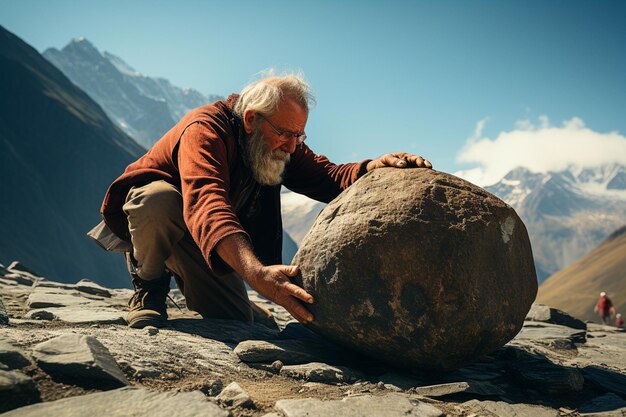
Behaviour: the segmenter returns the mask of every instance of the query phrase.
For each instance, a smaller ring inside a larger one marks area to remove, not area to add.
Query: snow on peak
[[[105,51],[104,56],[117,70],[123,74],[128,75],[132,77],[140,77],[143,75],[137,71],[123,60],[115,55]]]

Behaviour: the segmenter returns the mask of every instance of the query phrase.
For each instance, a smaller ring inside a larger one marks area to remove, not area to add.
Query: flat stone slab
[[[369,395],[349,397],[339,400],[330,400],[326,401],[313,398],[280,400],[276,402],[275,409],[286,417],[322,417],[331,416],[354,417],[391,417],[411,415],[423,417],[438,417],[443,416],[443,412],[434,406],[399,394],[392,393],[381,396],[375,396]]]
[[[387,372],[379,377],[379,381],[386,385],[390,385],[398,388],[402,390],[406,390],[423,385],[422,381],[420,378],[392,371]]]
[[[585,379],[592,382],[601,387],[611,392],[621,395],[626,395],[626,375],[621,373],[615,372],[599,366],[588,366],[582,369],[582,373]]]
[[[53,307],[72,307],[89,305],[89,308],[100,307],[106,307],[109,305],[102,301],[94,300],[84,297],[77,291],[68,291],[60,290],[53,292],[41,287],[37,287],[34,292],[30,294],[27,300],[27,307],[30,309],[35,309]]]
[[[498,416],[517,417],[559,417],[559,410],[541,406],[525,404],[511,404],[504,402],[484,401],[472,400],[462,404],[461,407],[478,414],[486,412],[490,412]]]
[[[413,392],[418,395],[429,397],[439,397],[461,393],[467,393],[485,396],[496,396],[506,394],[503,390],[495,385],[485,382],[479,382],[473,381],[471,382],[457,382],[417,387],[413,388]]]
[[[529,322],[527,321],[522,329],[514,339],[515,340],[534,340],[541,341],[564,340],[573,343],[585,343],[586,339],[586,330],[576,329],[570,327],[548,323],[534,322]]]
[[[80,386],[111,387],[117,387],[129,384],[124,374],[105,346],[94,337],[76,334],[65,334],[34,346],[33,355],[41,368],[54,377],[71,380]]]
[[[333,383],[347,383],[352,382],[364,376],[363,375],[346,367],[329,365],[324,363],[313,362],[308,364],[296,365],[291,365],[283,366],[280,370],[280,375],[312,382]]]
[[[538,390],[555,395],[568,394],[583,391],[584,379],[583,375],[579,369],[555,364],[547,359],[540,357],[535,357],[529,354],[520,353],[517,360],[508,364],[508,368],[520,383],[530,388]]]
[[[587,325],[582,321],[573,317],[565,312],[561,311],[561,310],[544,305],[538,304],[533,304],[526,317],[527,320],[551,323],[582,330],[587,330]]]
[[[32,383],[31,378],[21,372],[17,371],[8,371],[0,370],[0,392],[4,392],[12,390],[16,387],[22,386],[27,384]]]
[[[4,275],[3,274],[3,279],[8,280],[20,285],[29,286],[29,287],[33,285],[36,281],[36,279],[25,275],[20,273],[12,272],[11,272]]]
[[[84,279],[73,285],[78,291],[90,294],[110,298],[112,293],[106,288],[94,282],[89,280]]]
[[[0,363],[6,364],[9,369],[16,369],[21,368],[30,364],[31,363],[22,349],[14,345],[7,340],[0,338]]]
[[[200,391],[186,392],[158,392],[128,387],[114,390],[81,396],[72,397],[50,402],[42,403],[20,408],[3,415],[3,417],[64,417],[87,416],[125,416],[176,417],[193,417],[197,416],[216,417],[228,417],[231,413],[210,402]]]
[[[46,280],[42,280],[37,283],[36,287],[39,291],[40,290],[44,288],[49,289],[49,291],[53,291],[54,289],[69,290],[73,291],[75,288],[74,289],[74,284],[70,284],[53,281]]]
[[[75,305],[70,307],[51,307],[31,310],[26,314],[26,318],[31,318],[37,320],[50,320],[57,319],[68,323],[81,324],[99,323],[102,324],[126,324],[125,320],[126,312],[112,308],[103,307],[89,308],[80,308]]]
[[[310,339],[304,340],[297,340],[247,340],[238,344],[234,351],[243,362],[252,362],[271,363],[278,360],[287,365],[293,365],[314,362],[329,362],[334,363],[341,362],[345,359],[346,353],[335,348],[332,345]]]

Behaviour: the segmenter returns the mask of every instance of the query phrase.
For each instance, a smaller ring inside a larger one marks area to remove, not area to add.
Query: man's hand
[[[296,276],[299,270],[297,266],[279,265],[263,266],[255,275],[247,280],[250,286],[260,294],[272,301],[282,306],[293,316],[300,322],[309,323],[313,321],[313,316],[301,302],[313,304],[313,297],[303,289],[292,283],[289,279]]]
[[[292,283],[290,279],[296,276],[299,271],[297,266],[280,265],[264,266],[255,255],[251,245],[244,235],[237,233],[225,237],[217,244],[216,249],[221,258],[237,272],[252,288],[265,297],[283,307],[300,322],[308,323],[313,321],[313,316],[304,306],[302,302],[313,304],[313,297],[303,289]]]
[[[378,168],[386,167],[407,168],[417,167],[422,168],[432,168],[432,164],[427,160],[420,156],[407,153],[392,153],[383,155],[377,159],[370,161],[367,165],[367,170],[368,172]]]

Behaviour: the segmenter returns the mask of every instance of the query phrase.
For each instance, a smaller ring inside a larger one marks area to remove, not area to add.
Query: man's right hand
[[[272,301],[282,306],[295,318],[299,321],[305,323],[309,323],[313,321],[314,317],[302,303],[312,304],[314,300],[312,296],[303,289],[291,282],[291,278],[296,277],[299,271],[298,266],[280,265],[273,265],[269,266],[263,266],[253,275],[248,277],[247,281],[250,286],[260,294]]]
[[[300,322],[309,323],[313,320],[313,316],[301,302],[313,304],[313,297],[304,290],[291,282],[291,278],[295,277],[299,270],[297,266],[281,265],[264,266],[255,255],[250,243],[243,234],[236,233],[223,238],[216,247],[219,256],[239,274],[252,288],[265,297],[283,307]]]

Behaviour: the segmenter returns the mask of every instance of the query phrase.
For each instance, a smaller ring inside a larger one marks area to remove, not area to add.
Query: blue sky
[[[338,162],[365,159],[390,151],[409,151],[423,154],[439,169],[450,172],[489,165],[487,158],[507,159],[507,151],[478,158],[469,149],[478,141],[498,141],[502,134],[520,130],[529,132],[550,128],[558,130],[564,121],[580,120],[584,129],[599,134],[586,136],[597,138],[617,131],[612,161],[626,164],[626,24],[626,1],[336,1],[138,1],[0,0],[0,23],[40,51],[65,45],[74,37],[86,37],[100,50],[114,53],[145,75],[165,77],[179,86],[196,88],[204,93],[227,94],[240,90],[256,73],[267,68],[302,70],[313,88],[319,102],[310,115],[307,131],[310,147]],[[529,155],[542,152],[540,148],[529,151]]]

